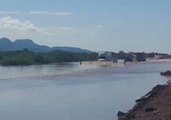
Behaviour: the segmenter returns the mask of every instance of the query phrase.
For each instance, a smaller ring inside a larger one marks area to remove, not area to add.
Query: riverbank
[[[140,62],[136,61],[128,62],[124,62],[124,60],[118,60],[117,62],[109,61],[83,61],[82,64],[96,65],[107,66],[114,66],[112,67],[118,66],[122,66],[131,64],[144,63],[171,63],[171,59],[148,59],[145,61]]]
[[[137,103],[136,104],[133,108],[126,113],[120,112],[118,112],[118,120],[171,120],[171,83],[166,84],[168,85],[158,85],[154,87],[151,91],[144,96],[139,99],[136,100]]]

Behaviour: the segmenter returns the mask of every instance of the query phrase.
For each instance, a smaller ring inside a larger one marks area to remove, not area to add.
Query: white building
[[[100,52],[99,51],[98,60],[101,61],[111,61],[112,59],[112,52],[104,51]]]

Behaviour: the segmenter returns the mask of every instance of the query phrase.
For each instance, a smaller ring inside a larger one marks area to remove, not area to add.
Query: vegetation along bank
[[[73,62],[86,61],[90,61],[97,60],[97,53],[75,53],[60,51],[55,51],[47,53],[39,53],[30,51],[26,49],[23,50],[6,52],[0,52],[0,64],[3,65],[24,65],[41,64],[57,63],[64,62]]]

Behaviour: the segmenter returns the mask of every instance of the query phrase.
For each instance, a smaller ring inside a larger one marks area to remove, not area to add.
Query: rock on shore
[[[124,113],[120,111],[118,113],[118,120],[171,120],[171,83],[166,84],[168,85],[158,85],[151,90],[153,91],[151,91],[141,98],[136,100],[137,103],[136,104],[133,108],[126,113]]]
[[[167,72],[161,72],[160,75],[165,76],[171,76],[171,71],[169,70],[165,71]]]

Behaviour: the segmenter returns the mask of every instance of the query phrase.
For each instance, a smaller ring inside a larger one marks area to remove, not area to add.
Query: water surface
[[[117,120],[116,113],[117,115],[118,110],[125,111],[129,110],[135,103],[135,99],[143,95],[149,91],[153,87],[157,84],[166,84],[166,79],[160,76],[159,72],[169,69],[170,64],[166,63],[144,64],[134,64],[125,66],[117,67],[101,67],[89,65],[81,65],[81,67],[78,63],[70,64],[66,64],[42,65],[24,66],[12,67],[0,67],[0,119],[3,120]]]

